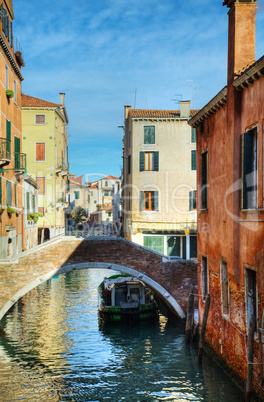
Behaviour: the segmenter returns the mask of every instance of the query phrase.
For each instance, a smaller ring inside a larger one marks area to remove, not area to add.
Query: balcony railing
[[[26,154],[17,152],[15,152],[15,170],[21,171],[25,171],[26,169]]]
[[[11,161],[11,141],[8,139],[4,138],[0,138],[0,163],[2,162],[6,162],[10,163]]]

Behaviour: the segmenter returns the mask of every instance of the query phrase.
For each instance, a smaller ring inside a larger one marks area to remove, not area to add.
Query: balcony
[[[56,173],[60,173],[61,171],[61,175],[64,176],[68,174],[69,168],[69,163],[64,161],[63,157],[62,160],[57,162],[55,170]]]
[[[0,138],[0,163],[1,167],[2,167],[10,163],[11,161],[11,154],[10,149],[11,151],[11,142],[9,139],[5,138]]]
[[[15,171],[17,171],[24,172],[26,169],[26,154],[17,152],[15,152]]]

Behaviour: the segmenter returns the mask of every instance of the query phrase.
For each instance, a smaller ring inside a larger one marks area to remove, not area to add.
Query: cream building
[[[198,111],[190,109],[190,101],[182,102],[180,104],[180,110],[145,110],[133,109],[129,106],[125,106],[125,121],[123,147],[123,225],[124,237],[168,256],[178,256],[184,258],[196,258],[197,230],[196,195],[196,138],[195,133],[188,125],[188,120]]]
[[[68,119],[66,108],[64,102],[65,93],[60,93],[60,104],[53,103],[45,100],[22,94],[22,143],[24,152],[27,154],[27,173],[36,181],[39,186],[38,199],[38,211],[43,213],[43,217],[39,218],[38,223],[38,228],[41,233],[40,238],[49,239],[64,232],[65,224],[65,209],[67,208],[68,178],[69,169],[68,166],[68,152],[67,141]]]

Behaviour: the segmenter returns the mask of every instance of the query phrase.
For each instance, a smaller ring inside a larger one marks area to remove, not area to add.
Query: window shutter
[[[26,194],[26,198],[27,212],[31,211],[30,210],[30,194],[28,191]]]
[[[8,206],[12,206],[12,183],[9,181],[5,182],[8,184],[6,184],[7,188],[6,186],[7,192],[7,204]]]
[[[36,143],[36,161],[45,161],[45,143]]]
[[[154,210],[157,211],[158,209],[158,191],[154,191]]]
[[[39,192],[38,194],[41,195],[45,195],[45,177],[36,177],[36,181],[37,183],[40,187]]]
[[[196,143],[196,129],[193,127],[192,126],[191,133],[191,141],[192,143]]]
[[[35,214],[36,210],[36,198],[34,194],[33,195],[32,199],[33,203],[33,211]]]
[[[196,170],[196,150],[192,150],[191,153],[191,170]]]
[[[159,152],[157,151],[155,152],[154,153],[154,171],[159,171]]]
[[[11,122],[8,120],[6,120],[6,138],[11,141]],[[7,144],[7,151],[10,155],[11,151],[11,142],[8,141]]]
[[[140,152],[140,171],[144,171],[144,152]]]
[[[2,204],[2,177],[0,177],[0,204]]]
[[[140,211],[143,211],[144,209],[144,191],[140,191]]]

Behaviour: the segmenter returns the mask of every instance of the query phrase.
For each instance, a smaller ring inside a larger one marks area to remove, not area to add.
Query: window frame
[[[196,154],[196,150],[191,150],[191,171],[196,171],[197,169],[197,165]],[[195,155],[195,166],[193,163],[193,155]]]
[[[196,129],[197,128],[193,127],[191,129],[191,143],[196,143]]]
[[[156,143],[156,133],[155,126],[153,125],[147,125],[149,126],[144,126],[143,135],[143,144],[146,145],[155,145]],[[151,129],[149,128],[153,128],[154,132],[154,142],[146,142],[146,134],[145,129]]]
[[[255,288],[255,295],[253,303],[254,303],[253,308],[254,308],[255,324],[255,332],[257,332],[258,326],[258,289],[257,272],[253,267],[246,265],[244,265],[244,276],[245,296],[245,303],[246,323],[247,331],[249,330],[248,329],[250,318],[248,314],[248,296],[247,298],[249,283],[248,285],[249,279],[249,272],[253,277],[253,284]]]
[[[224,318],[229,318],[230,312],[230,297],[229,280],[228,273],[227,262],[225,259],[221,259],[220,266],[221,289],[221,296],[222,310],[222,314]]]
[[[43,114],[37,113],[39,114],[35,114],[35,125],[43,125],[41,126],[46,125],[46,114],[41,113]],[[44,116],[44,123],[38,123],[37,120],[37,116]]]
[[[189,211],[197,211],[197,190],[195,189],[189,191]]]
[[[44,162],[46,162],[46,143],[44,142],[36,142],[35,145],[35,162],[39,163]],[[37,145],[39,144],[43,144],[44,146],[44,159],[38,160],[37,157]]]
[[[201,276],[202,294],[202,300],[205,301],[206,297],[209,293],[209,274],[208,263],[208,259],[206,255],[202,255],[201,264]]]
[[[46,177],[44,176],[36,176],[36,182],[40,185],[40,189],[38,191],[38,196],[45,196],[46,194]],[[37,179],[45,179],[43,180],[44,184],[44,193],[42,194],[40,193],[41,187],[41,185],[39,184]]]

